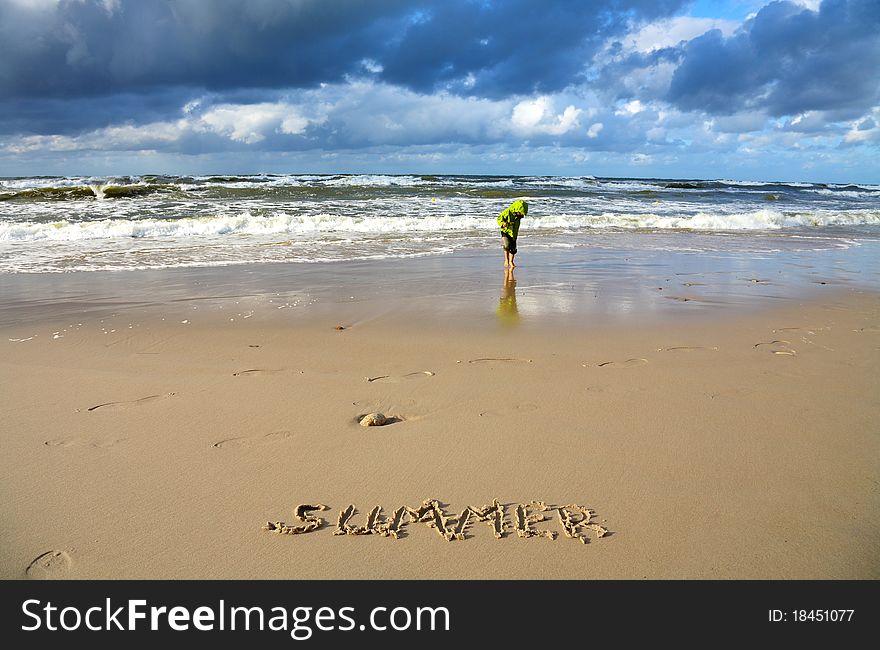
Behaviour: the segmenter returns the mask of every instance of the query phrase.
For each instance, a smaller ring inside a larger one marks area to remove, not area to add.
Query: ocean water
[[[671,253],[736,255],[746,257],[878,247],[880,240],[880,185],[795,183],[537,176],[291,175],[262,174],[246,176],[29,177],[0,179],[0,274],[76,272],[385,259],[495,251],[499,248],[495,216],[516,198],[528,201],[531,209],[522,226],[520,244],[523,257],[530,251],[592,250],[667,251]]]

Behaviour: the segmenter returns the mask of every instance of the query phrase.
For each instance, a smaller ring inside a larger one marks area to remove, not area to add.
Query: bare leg
[[[510,268],[514,268],[516,266],[514,262],[514,258],[516,254],[517,253],[510,253],[509,256],[509,260],[510,260],[509,264]]]

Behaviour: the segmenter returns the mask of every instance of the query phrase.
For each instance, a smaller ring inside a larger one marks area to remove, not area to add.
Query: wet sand
[[[696,282],[674,277],[676,299],[611,300],[614,287],[602,286],[604,305],[630,304],[629,310],[558,307],[570,290],[546,285],[523,264],[512,285],[498,268],[490,277],[458,285],[454,276],[421,298],[399,289],[408,279],[401,273],[363,278],[355,298],[313,299],[318,290],[275,296],[254,291],[195,300],[156,298],[148,305],[73,297],[64,313],[33,293],[0,330],[3,429],[0,576],[8,578],[684,578],[880,578],[880,494],[877,490],[880,410],[880,295],[830,278],[828,285],[772,288],[743,273],[741,296],[715,309]],[[379,411],[390,420],[385,426],[361,427],[359,418]],[[653,276],[630,293],[660,292]],[[749,290],[777,297],[749,298]]]

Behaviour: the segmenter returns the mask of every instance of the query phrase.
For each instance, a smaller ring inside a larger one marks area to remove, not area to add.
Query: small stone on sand
[[[342,325],[336,325],[335,328],[335,330],[340,331],[347,329]]]
[[[360,425],[364,427],[375,426],[382,426],[386,424],[387,420],[385,416],[381,413],[370,413],[361,418]]]

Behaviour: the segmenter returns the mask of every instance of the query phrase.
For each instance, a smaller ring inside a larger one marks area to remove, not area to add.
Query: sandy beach
[[[3,428],[0,578],[214,578],[875,579],[880,577],[880,497],[878,493],[880,341],[880,295],[844,282],[801,283],[796,292],[744,275],[741,298],[715,307],[692,277],[647,278],[637,291],[673,294],[673,298],[628,300],[629,309],[573,309],[564,288],[548,288],[538,266],[516,269],[517,286],[505,286],[501,269],[461,285],[454,273],[418,298],[419,289],[402,290],[413,260],[371,275],[359,266],[351,277],[359,295],[326,301],[234,295],[183,287],[195,300],[169,298],[171,289],[148,306],[130,300],[21,302],[7,308],[0,338]],[[303,526],[293,510],[302,504],[327,506],[306,514],[324,522],[315,530],[292,536],[263,529],[268,521]],[[493,535],[494,514],[458,527],[464,509],[487,509],[495,498],[501,506],[500,539]],[[340,512],[356,508],[340,532],[364,532],[374,506],[382,506],[372,534],[337,534]],[[386,426],[361,427],[358,417],[379,411],[391,420]],[[42,279],[6,279],[25,295]],[[321,270],[329,288],[345,270],[330,265]],[[431,498],[438,502],[419,523],[411,513]],[[401,512],[396,538],[385,533],[396,510]],[[517,514],[548,517],[524,526]],[[603,295],[630,296],[626,289],[612,286]],[[565,516],[577,538],[566,536]]]

